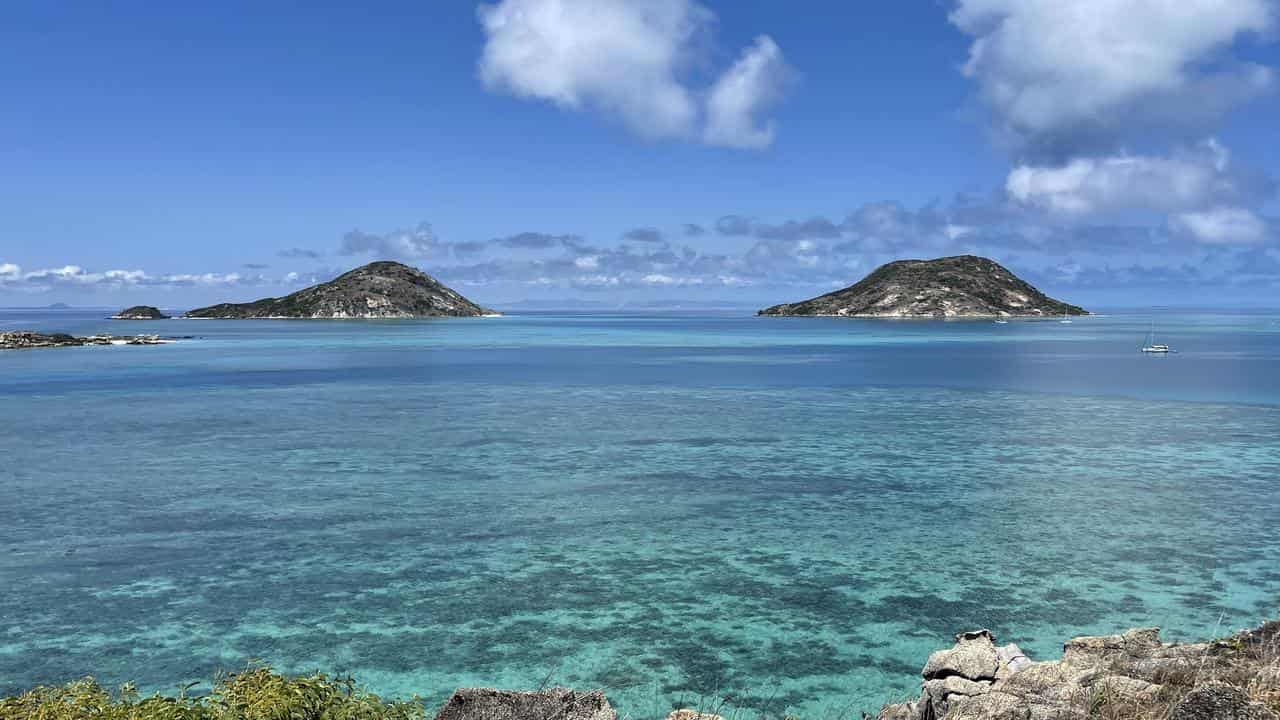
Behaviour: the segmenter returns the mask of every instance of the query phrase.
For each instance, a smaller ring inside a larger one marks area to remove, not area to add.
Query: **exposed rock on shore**
[[[155,345],[168,343],[174,338],[164,338],[154,335],[119,336],[109,335],[77,336],[61,333],[40,333],[32,331],[12,331],[10,332],[0,332],[0,350],[63,347],[74,347],[90,345]]]
[[[157,308],[153,306],[148,306],[140,305],[127,308],[110,317],[110,319],[123,320],[138,320],[169,319],[170,316],[165,315]]]
[[[563,688],[554,688],[533,692],[507,691],[488,688],[466,688],[456,690],[436,715],[436,720],[617,720],[617,715],[601,691],[577,692]]]
[[[493,311],[479,306],[420,270],[395,262],[379,261],[354,269],[329,282],[318,284],[280,298],[266,298],[247,303],[225,303],[197,309],[185,313],[184,317],[228,319],[305,318],[311,319],[452,317],[498,315]]]
[[[853,286],[801,302],[777,305],[758,311],[760,316],[826,316],[890,318],[1037,317],[1090,314],[1082,308],[1050,298],[999,264],[987,258],[966,255],[928,260],[900,260],[883,265]]]
[[[994,637],[987,630],[958,634],[954,648],[933,653],[924,667],[920,699],[883,707],[877,720],[1060,720],[1167,718],[1171,720],[1280,720],[1274,708],[1280,708],[1280,621],[1218,641],[1192,644],[1162,644],[1156,628],[1133,629],[1118,635],[1076,637],[1065,644],[1061,661],[1030,662],[1014,644],[997,648]]]

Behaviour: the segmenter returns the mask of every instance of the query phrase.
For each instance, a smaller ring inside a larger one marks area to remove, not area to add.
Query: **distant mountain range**
[[[777,305],[758,311],[760,316],[823,316],[901,318],[1034,317],[1089,314],[1087,310],[1049,297],[993,260],[971,255],[925,260],[901,260],[882,265],[855,285],[801,302]]]

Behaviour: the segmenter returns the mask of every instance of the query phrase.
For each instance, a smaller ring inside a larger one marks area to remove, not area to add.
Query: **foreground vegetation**
[[[266,667],[251,667],[242,672],[218,676],[209,695],[193,696],[181,691],[177,696],[154,695],[142,697],[131,684],[123,686],[114,694],[89,677],[56,687],[39,687],[17,696],[0,699],[0,720],[410,720],[425,718],[424,708],[417,698],[407,701],[386,701],[359,688],[351,678],[332,678],[320,673],[303,677],[286,677]]]

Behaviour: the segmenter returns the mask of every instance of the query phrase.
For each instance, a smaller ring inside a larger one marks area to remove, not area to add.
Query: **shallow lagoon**
[[[1067,635],[1159,623],[1170,637],[1203,637],[1255,622],[1280,604],[1280,314],[1159,314],[1160,335],[1182,352],[1167,358],[1136,353],[1154,314],[998,324],[757,318],[729,315],[543,315],[423,322],[182,321],[107,323],[96,314],[0,312],[0,328],[193,334],[201,338],[168,346],[50,350],[0,354],[0,489],[9,507],[0,537],[0,693],[92,673],[110,684],[133,678],[158,690],[260,657],[288,670],[348,670],[376,691],[439,700],[458,684],[604,686],[617,707],[635,717],[656,717],[674,704],[728,694],[738,706],[770,714],[847,715],[913,691],[923,658],[961,629],[985,625],[1041,657],[1053,656]]]

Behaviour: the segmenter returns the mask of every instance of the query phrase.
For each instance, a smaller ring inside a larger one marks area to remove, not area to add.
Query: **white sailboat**
[[[1062,324],[1069,324],[1073,323],[1065,309],[1062,319],[1058,321]]]
[[[1154,321],[1149,331],[1146,342],[1141,349],[1143,353],[1166,354],[1171,353],[1169,345],[1155,342],[1154,327]]]

